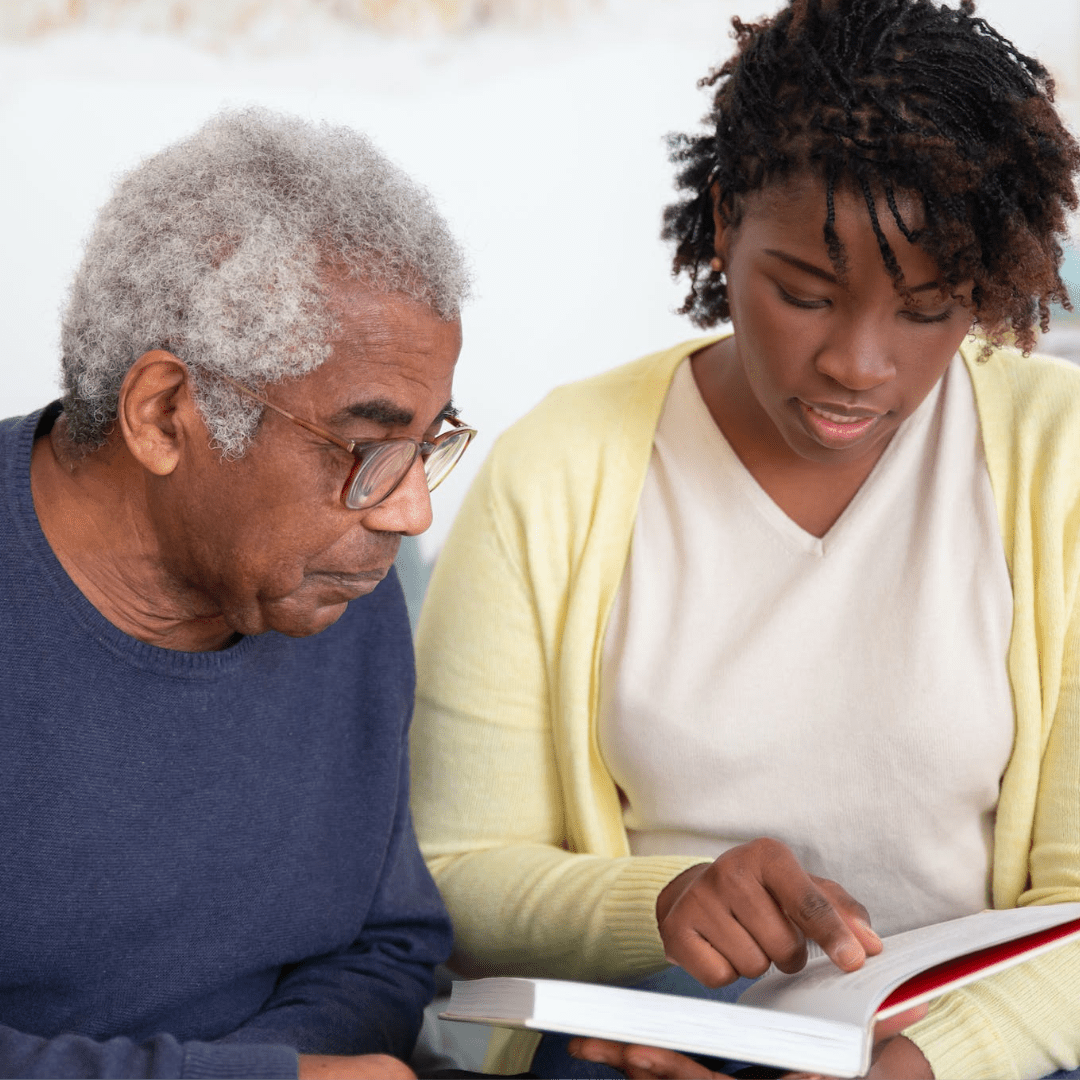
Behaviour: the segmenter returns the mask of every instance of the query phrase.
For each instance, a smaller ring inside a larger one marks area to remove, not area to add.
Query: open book
[[[1080,902],[989,911],[887,937],[881,955],[869,958],[857,972],[843,973],[824,955],[811,960],[801,972],[788,976],[773,969],[745,992],[735,1004],[583,983],[541,979],[493,978],[454,982],[445,1019],[600,1037],[843,1077],[856,1077],[869,1069],[875,1021],[1080,938]]]

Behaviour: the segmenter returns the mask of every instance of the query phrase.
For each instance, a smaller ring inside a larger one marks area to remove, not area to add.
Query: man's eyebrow
[[[781,251],[773,249],[766,249],[765,253],[810,274],[837,285],[839,281],[835,275],[821,268]],[[933,280],[907,289],[907,293],[915,293],[933,290],[938,290],[942,287],[938,281]]]
[[[351,420],[360,419],[369,421],[385,427],[407,427],[414,421],[414,413],[385,398],[378,398],[367,401],[355,402],[343,408],[328,419],[331,424],[337,426],[344,424]],[[452,402],[447,402],[437,415],[437,421],[458,416],[458,411]]]
[[[329,418],[331,424],[340,425],[356,419],[367,420],[386,427],[407,426],[413,422],[414,413],[385,398],[376,398],[371,400],[355,402],[339,410]]]

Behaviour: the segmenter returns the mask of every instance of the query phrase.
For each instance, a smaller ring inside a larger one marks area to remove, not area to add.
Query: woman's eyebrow
[[[765,254],[769,255],[810,274],[834,284],[839,284],[838,278],[832,273],[784,252],[774,249],[765,249]],[[908,288],[907,292],[914,293],[932,290],[938,290],[942,287],[936,279]]]
[[[766,254],[782,261],[796,268],[834,284],[839,284],[839,279],[832,273],[784,252],[774,249],[764,249]]]

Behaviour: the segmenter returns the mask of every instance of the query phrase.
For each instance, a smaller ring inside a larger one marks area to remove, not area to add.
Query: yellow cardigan
[[[433,574],[418,633],[418,693],[412,740],[414,816],[421,846],[453,916],[457,942],[452,964],[463,975],[520,974],[631,984],[665,966],[653,905],[663,885],[700,858],[630,856],[617,791],[599,750],[596,727],[601,651],[608,614],[620,583],[660,411],[675,367],[710,338],[690,342],[555,392],[499,439],[466,499]],[[992,898],[998,907],[1080,900],[1080,618],[1075,605],[1080,563],[1080,370],[1061,362],[1000,350],[980,364],[980,342],[969,341],[960,349],[972,379],[1015,600],[1008,664],[1016,715],[1015,745],[1001,784],[993,857]],[[905,1031],[926,1054],[938,1077],[1035,1077],[1080,1063],[1080,947],[1067,947],[937,1000],[926,1018]],[[536,1037],[519,1033],[494,1040],[488,1067],[510,1072],[528,1068]]]

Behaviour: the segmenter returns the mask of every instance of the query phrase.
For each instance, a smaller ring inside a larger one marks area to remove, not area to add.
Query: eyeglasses
[[[355,460],[341,493],[342,502],[349,509],[370,509],[391,495],[405,478],[419,455],[423,462],[428,490],[433,491],[452,470],[477,432],[453,416],[444,418],[455,428],[438,435],[431,441],[400,438],[366,441],[345,440],[309,421],[298,417],[228,376],[216,371],[214,374],[240,392],[312,433],[352,454]]]

